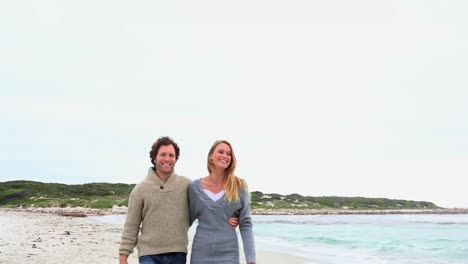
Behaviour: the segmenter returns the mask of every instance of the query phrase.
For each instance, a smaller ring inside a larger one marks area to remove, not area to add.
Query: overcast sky
[[[21,180],[67,183],[112,182],[137,183],[144,178],[150,163],[148,155],[152,143],[160,136],[170,135],[181,146],[181,156],[176,167],[176,172],[194,179],[206,176],[206,155],[212,143],[220,138],[231,141],[238,159],[237,175],[247,180],[251,190],[287,194],[379,197],[430,201],[445,207],[468,207],[468,46],[468,4],[464,1],[389,1],[379,0],[357,1],[114,1],[32,1],[1,1],[0,13],[0,181]]]

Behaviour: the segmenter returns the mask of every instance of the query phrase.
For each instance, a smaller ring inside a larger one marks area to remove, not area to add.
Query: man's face
[[[161,146],[158,151],[155,160],[156,171],[164,174],[169,174],[172,172],[176,162],[176,156],[174,147],[171,145],[164,145],[166,146]]]

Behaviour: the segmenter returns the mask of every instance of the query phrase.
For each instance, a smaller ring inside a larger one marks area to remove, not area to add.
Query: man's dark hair
[[[163,146],[171,145],[174,147],[175,151],[176,160],[178,160],[180,154],[180,150],[177,144],[171,138],[166,136],[167,137],[161,137],[155,142],[153,144],[151,148],[151,151],[149,152],[151,161],[152,164],[155,165],[155,162],[154,161],[156,157],[160,147]]]

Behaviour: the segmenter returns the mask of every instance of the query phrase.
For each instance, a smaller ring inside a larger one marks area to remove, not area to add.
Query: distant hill
[[[90,183],[88,184],[70,185],[54,183],[46,183],[31,181],[10,181],[6,182],[0,182],[0,206],[9,207],[27,207],[31,206],[40,207],[70,207],[110,208],[114,205],[123,206],[128,206],[128,197],[135,184]],[[260,208],[270,208],[281,209],[286,208],[315,209],[327,209],[331,208],[350,209],[380,209],[437,209],[439,207],[433,203],[422,201],[414,201],[379,198],[349,197],[325,196],[320,197],[304,196],[297,194],[284,195],[273,193],[263,193],[259,191],[255,191],[251,193],[251,207],[255,209]]]
[[[37,207],[64,207],[69,206],[74,207],[78,206],[96,208],[110,208],[114,205],[128,205],[128,197],[135,184],[92,183],[88,184],[70,185],[54,183],[46,183],[31,181],[10,181],[8,182],[0,182],[0,206],[16,207],[19,206],[27,207],[33,205]]]
[[[328,209],[332,208],[343,209],[357,209],[361,210],[366,209],[376,209],[380,210],[387,209],[434,209],[441,208],[433,203],[424,201],[414,201],[393,199],[381,198],[349,197],[327,196],[316,197],[310,196],[304,196],[297,194],[282,195],[273,193],[267,194],[257,191],[251,193],[251,208],[289,208],[312,209]]]

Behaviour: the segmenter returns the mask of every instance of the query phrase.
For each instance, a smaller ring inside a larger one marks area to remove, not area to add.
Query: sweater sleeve
[[[120,244],[119,253],[125,255],[130,255],[133,251],[136,245],[138,240],[138,236],[142,219],[142,211],[143,205],[141,197],[137,196],[135,189],[130,195],[129,200],[126,220],[124,226]]]
[[[253,228],[252,219],[250,213],[250,198],[248,192],[241,191],[241,201],[243,205],[240,211],[239,220],[240,221],[239,226],[243,244],[246,261],[247,263],[252,262],[256,263],[256,256],[254,239],[253,232]]]
[[[190,221],[189,225],[192,226],[193,222],[197,219],[195,205],[196,205],[195,201],[197,198],[197,196],[194,190],[193,182],[189,184],[188,189],[188,194],[187,196],[189,208],[189,215]]]

